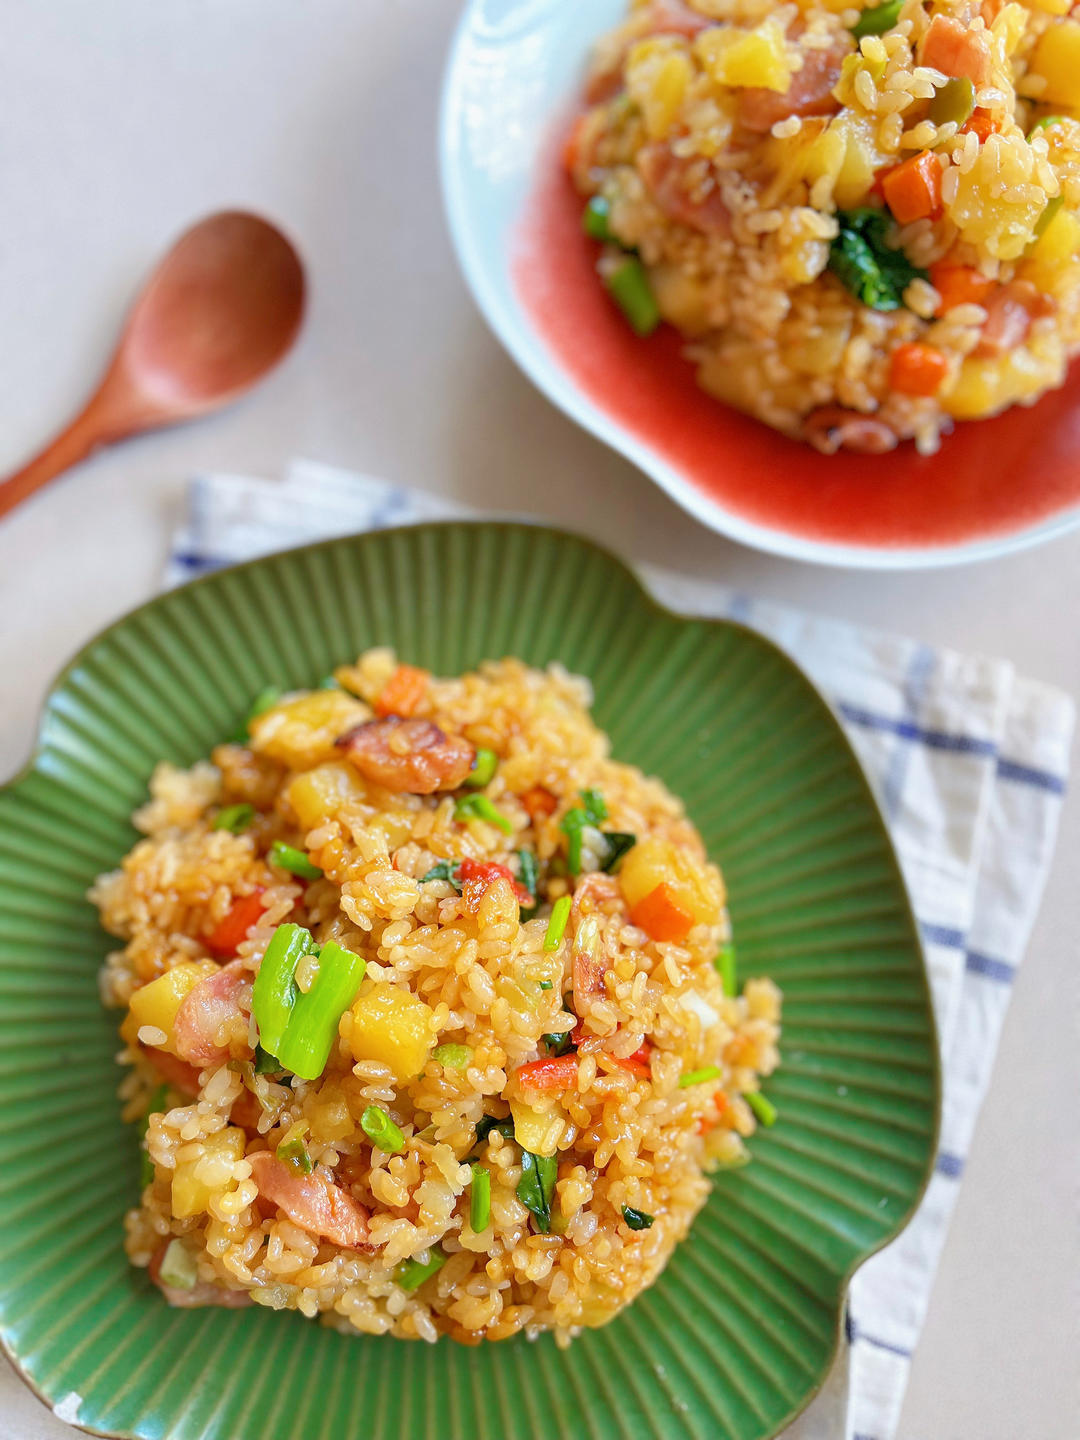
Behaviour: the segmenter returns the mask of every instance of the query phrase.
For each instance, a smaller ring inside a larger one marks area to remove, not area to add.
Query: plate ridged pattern
[[[835,718],[791,662],[761,637],[733,624],[690,621],[657,609],[622,565],[584,541],[531,526],[452,523],[351,538],[259,561],[161,597],[101,635],[70,665],[50,698],[33,766],[0,796],[0,1216],[0,1307],[4,1340],[34,1384],[53,1401],[77,1391],[83,1425],[148,1440],[332,1440],[362,1432],[379,1440],[522,1440],[535,1436],[616,1440],[760,1440],[775,1433],[821,1382],[836,1340],[845,1282],[855,1264],[893,1235],[919,1198],[934,1148],[938,1082],[935,1041],[919,945],[889,839]],[[114,1020],[99,1009],[94,975],[107,946],[83,893],[132,841],[129,818],[157,758],[190,763],[231,730],[263,684],[313,684],[337,662],[373,644],[393,644],[406,659],[446,673],[511,652],[537,665],[556,660],[593,678],[597,720],[611,732],[615,753],[662,777],[686,802],[728,879],[742,973],[771,973],[785,989],[784,1067],[767,1085],[783,1121],[754,1139],[752,1166],[719,1177],[711,1201],[661,1281],[619,1320],[559,1353],[548,1339],[471,1349],[339,1336],[287,1314],[171,1312],[122,1256],[120,1218],[136,1191],[134,1138],[117,1118]]]

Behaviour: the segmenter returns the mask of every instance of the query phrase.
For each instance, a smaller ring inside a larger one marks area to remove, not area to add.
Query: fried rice
[[[457,678],[438,679],[373,649],[318,690],[260,698],[243,735],[186,771],[161,763],[135,822],[145,837],[91,891],[106,928],[125,942],[101,972],[105,1003],[123,1009],[124,1115],[143,1131],[144,1190],[126,1221],[126,1252],[177,1306],[250,1304],[297,1311],[344,1330],[434,1341],[441,1333],[467,1343],[551,1330],[565,1344],[582,1328],[606,1323],[657,1277],[707,1198],[711,1170],[748,1161],[744,1138],[776,1116],[758,1085],[778,1064],[780,994],[767,978],[736,985],[724,887],[682,805],[657,781],[610,757],[608,738],[591,720],[589,684],[553,665],[541,673],[510,658]]]
[[[636,329],[645,334],[662,319],[681,331],[701,385],[717,397],[830,454],[840,447],[878,454],[907,439],[931,453],[955,420],[984,418],[1060,385],[1080,341],[1080,20],[1070,17],[1071,0],[889,0],[861,9],[844,0],[633,0],[627,20],[598,44],[588,82],[589,107],[571,135],[566,161],[579,191],[591,201],[586,229],[602,243],[597,270]]]

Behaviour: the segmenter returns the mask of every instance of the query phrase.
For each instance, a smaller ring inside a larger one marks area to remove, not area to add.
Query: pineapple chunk
[[[231,1183],[233,1165],[245,1156],[246,1138],[242,1129],[229,1127],[208,1137],[205,1142],[204,1153],[191,1160],[179,1160],[173,1172],[171,1191],[173,1215],[180,1220],[207,1212],[212,1198],[226,1191]]]
[[[977,359],[970,356],[963,361],[955,383],[942,398],[942,405],[949,414],[961,419],[976,419],[995,414],[1014,403],[1037,395],[1047,388],[1060,382],[1063,357],[1052,354],[1042,355],[1035,352],[1034,347],[1018,347],[999,359]]]
[[[342,1020],[342,1036],[356,1061],[375,1061],[386,1065],[400,1083],[412,1078],[423,1070],[435,1040],[432,1025],[433,1011],[419,998],[400,986],[385,982],[374,982],[363,990]]]
[[[1038,97],[1041,103],[1060,104],[1071,109],[1080,108],[1080,21],[1067,20],[1049,28],[1044,32],[1035,48],[1029,67],[1031,72],[1046,79],[1046,88]]]
[[[1080,253],[1080,219],[1067,209],[1061,207],[1048,223],[1029,253],[1029,257],[1041,263],[1057,264],[1067,262]]]
[[[309,830],[314,828],[343,805],[363,802],[366,796],[366,785],[354,767],[343,761],[331,761],[299,774],[288,786],[287,797],[303,829]]]
[[[549,1102],[547,1109],[541,1109],[515,1099],[509,1102],[514,1124],[515,1139],[522,1148],[540,1156],[550,1157],[556,1153],[558,1144],[566,1129],[566,1119],[560,1112],[556,1102]]]
[[[695,923],[718,923],[721,900],[700,868],[672,843],[658,838],[642,840],[628,852],[619,871],[619,882],[630,911],[661,884],[666,884],[674,901],[692,917]]]
[[[317,690],[287,698],[251,721],[249,727],[254,749],[299,771],[339,757],[334,745],[335,740],[350,728],[371,718],[370,709],[354,697],[339,690]]]
[[[139,1030],[144,1026],[152,1026],[166,1034],[167,1040],[157,1048],[176,1054],[172,1033],[177,1013],[184,999],[200,981],[216,973],[220,967],[210,959],[178,964],[161,976],[134,992],[129,1003],[129,1012],[121,1028],[121,1036],[129,1044],[136,1044]]]
[[[1035,227],[1047,203],[1047,196],[1037,177],[1032,149],[1022,137],[991,134],[979,150],[977,160],[970,170],[959,174],[955,197],[945,206],[949,217],[959,229],[963,240],[999,259],[1018,259],[1034,238]],[[1000,173],[1008,173],[1014,177],[1009,186],[1003,189],[998,178]]]
[[[628,56],[626,72],[628,94],[640,107],[649,139],[659,140],[668,135],[684,102],[692,77],[690,61],[678,42],[668,38],[655,37],[638,42],[633,46]]]
[[[777,20],[769,18],[750,31],[721,25],[702,31],[695,42],[696,52],[709,76],[717,84],[733,87],[759,87],[786,94],[791,82],[792,68],[786,45],[784,31]]]

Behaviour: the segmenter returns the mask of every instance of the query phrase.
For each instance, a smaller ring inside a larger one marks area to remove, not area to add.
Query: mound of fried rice
[[[628,19],[598,45],[589,81],[590,105],[571,138],[566,157],[578,190],[609,205],[609,240],[597,264],[605,277],[632,251],[642,260],[661,316],[683,333],[701,385],[721,399],[830,454],[840,447],[878,454],[909,438],[928,454],[956,419],[984,418],[1060,385],[1080,339],[1080,24],[1067,0],[870,0],[865,9],[846,0],[632,0]],[[866,234],[872,263],[895,273],[891,295],[865,283]]]
[[[745,1162],[756,1111],[744,1099],[778,1063],[779,993],[768,979],[750,979],[738,995],[726,993],[714,961],[730,937],[721,878],[679,802],[657,781],[609,757],[609,741],[589,717],[590,686],[554,665],[542,673],[510,658],[449,680],[402,668],[388,650],[374,650],[336,672],[337,687],[288,695],[250,721],[247,742],[222,744],[189,771],[159,764],[136,823],[145,836],[92,891],[106,929],[126,942],[102,970],[105,1003],[124,1008],[125,1117],[144,1126],[147,1184],[126,1222],[126,1251],[176,1305],[260,1303],[354,1331],[433,1341],[442,1333],[468,1343],[551,1330],[565,1344],[581,1327],[603,1325],[656,1278],[707,1198],[709,1170]],[[288,920],[363,957],[367,969],[319,1079],[260,1072],[249,983],[276,928]],[[386,695],[457,743],[494,752],[499,765],[484,788],[418,794],[379,785],[335,741],[386,714]],[[620,876],[595,868],[606,841],[586,828],[579,875],[569,874],[566,817],[586,791],[603,795],[606,829],[636,837],[638,854],[671,855],[679,881],[694,886],[694,922],[682,941],[657,940],[632,920]],[[548,1226],[518,1194],[530,1156],[554,1156],[557,1173]],[[520,1069],[552,1055],[554,1036],[577,1057],[569,1088],[530,1090]],[[200,977],[178,1015],[149,1024],[150,996],[183,974]],[[404,1142],[394,1154],[379,1149],[360,1124],[371,1106],[391,1117]],[[324,876],[304,882],[269,858],[274,840],[302,849]],[[474,1164],[490,1172],[490,1215],[478,1234],[471,1226]],[[537,858],[536,915],[509,877],[521,877],[523,851]],[[546,950],[553,905],[565,894],[574,899],[563,938]],[[484,883],[454,885],[454,861],[497,864]],[[508,827],[459,812],[460,799],[482,793]],[[215,824],[233,806],[251,806],[239,834]],[[244,936],[226,937],[254,909]],[[404,1030],[385,1019],[406,1013]]]

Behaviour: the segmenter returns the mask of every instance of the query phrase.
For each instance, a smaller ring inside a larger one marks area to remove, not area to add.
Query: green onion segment
[[[778,1117],[778,1112],[775,1106],[764,1095],[757,1091],[748,1091],[743,1094],[746,1101],[762,1125],[768,1127],[774,1125]]]
[[[402,1131],[385,1111],[376,1106],[368,1106],[364,1111],[361,1118],[361,1127],[372,1142],[380,1149],[389,1154],[399,1153],[404,1147],[405,1142]]]
[[[485,1230],[490,1222],[491,1175],[485,1166],[474,1162],[471,1167],[472,1179],[470,1209],[470,1225],[474,1233],[478,1234]]]
[[[904,0],[885,0],[885,3],[869,8],[863,9],[857,22],[851,29],[851,33],[857,40],[867,36],[882,35],[896,25]]]
[[[714,960],[714,966],[720,975],[725,996],[732,998],[737,995],[737,964],[736,951],[734,945],[728,941],[721,949]]]
[[[425,1262],[414,1258],[403,1261],[396,1267],[393,1276],[395,1282],[403,1289],[412,1292],[434,1275],[446,1262],[447,1257],[438,1245],[433,1245],[428,1251],[429,1259]]]
[[[603,277],[607,289],[635,333],[643,338],[653,333],[660,324],[661,316],[645,267],[637,257],[628,254],[607,270]]]
[[[481,820],[496,826],[507,834],[511,834],[513,828],[509,820],[498,810],[489,797],[479,794],[473,794],[459,798],[455,805],[454,819],[458,821]]]
[[[332,940],[317,948],[309,931],[292,923],[278,926],[267,947],[253,986],[252,1007],[262,1049],[280,1062],[280,1066],[309,1081],[321,1076],[337,1036],[339,1020],[355,997],[367,965],[363,959]],[[309,991],[301,992],[294,979],[298,962],[310,953],[318,956],[317,968]]]
[[[472,769],[470,773],[462,783],[466,786],[479,789],[487,785],[494,776],[498,766],[498,758],[494,751],[486,748],[480,748],[476,752]]]
[[[550,952],[557,950],[563,938],[567,925],[573,901],[569,895],[564,895],[555,901],[551,914],[543,945],[544,950]]]
[[[308,880],[315,880],[323,877],[323,871],[313,863],[305,852],[277,839],[271,846],[269,857],[270,863],[299,877]]]
[[[239,803],[220,809],[212,824],[212,830],[224,830],[237,835],[247,829],[255,815],[255,807],[248,803]]]

